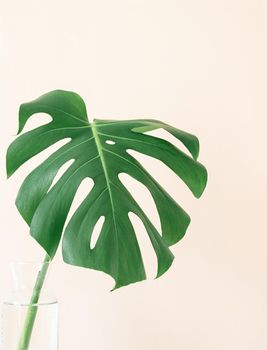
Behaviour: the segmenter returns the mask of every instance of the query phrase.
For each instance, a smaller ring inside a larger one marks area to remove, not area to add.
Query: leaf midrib
[[[106,162],[103,151],[103,148],[100,140],[95,122],[91,122],[91,128],[94,138],[96,146],[100,159],[104,173],[105,178],[110,200],[112,210],[112,214],[114,226],[115,236],[116,234],[116,241],[117,245],[116,247],[118,252],[118,244],[117,229],[115,212],[115,208],[112,193],[111,186],[112,182],[109,177],[108,170]]]
[[[109,176],[107,167],[105,159],[103,152],[103,150],[100,139],[99,138],[97,128],[94,122],[91,125],[94,138],[97,150],[99,154],[105,177],[107,186],[108,188],[111,204],[113,212],[115,211],[114,206],[111,189]]]

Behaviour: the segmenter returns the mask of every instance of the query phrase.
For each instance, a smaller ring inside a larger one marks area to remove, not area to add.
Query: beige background
[[[63,263],[59,251],[50,277],[61,304],[60,349],[131,350],[141,349],[200,350],[263,350],[267,348],[266,209],[267,186],[266,135],[266,91],[267,71],[266,66],[267,2],[263,0],[175,0],[168,0],[28,1],[1,1],[0,13],[1,76],[0,181],[0,301],[7,292],[11,284],[8,266],[10,260],[24,260],[41,259],[44,253],[29,236],[27,228],[14,207],[15,196],[22,178],[41,158],[32,161],[7,182],[5,178],[4,163],[5,151],[17,128],[17,112],[19,104],[32,99],[47,91],[59,88],[73,90],[81,94],[86,101],[90,118],[121,118],[140,117],[157,118],[198,135],[201,142],[200,159],[209,169],[209,184],[203,197],[198,202],[175,176],[156,162],[149,161],[147,166],[192,216],[192,223],[184,240],[173,248],[176,259],[171,270],[158,280],[141,283],[110,293],[113,283],[109,277],[97,272],[68,266]],[[143,248],[149,276],[153,275],[155,259],[147,241],[143,237]],[[147,194],[136,190],[146,207],[157,222],[156,214]],[[140,225],[141,236],[145,236]]]

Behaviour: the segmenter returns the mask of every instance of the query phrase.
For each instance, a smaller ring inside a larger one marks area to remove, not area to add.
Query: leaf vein
[[[76,116],[65,111],[61,109],[54,106],[50,106],[46,104],[39,104],[39,107],[44,107],[50,109],[54,109],[54,110],[62,113],[68,116],[69,117],[70,117],[83,123],[88,124],[88,122],[82,120]]]

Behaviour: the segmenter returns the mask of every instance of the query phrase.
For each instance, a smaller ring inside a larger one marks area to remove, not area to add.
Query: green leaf
[[[196,197],[200,197],[206,185],[207,175],[205,167],[196,161],[199,150],[198,139],[192,135],[156,120],[100,120],[88,121],[85,104],[79,95],[65,91],[52,91],[31,102],[21,105],[19,113],[19,134],[28,120],[34,113],[47,113],[52,117],[52,121],[35,129],[20,135],[10,146],[7,153],[7,175],[11,175],[23,164],[37,154],[58,141],[65,139],[71,140],[52,154],[26,177],[19,191],[16,202],[18,210],[30,227],[30,233],[53,259],[61,239],[65,222],[78,187],[85,178],[91,178],[94,183],[93,188],[70,219],[63,234],[62,247],[64,261],[70,264],[103,271],[113,277],[117,288],[146,278],[144,265],[135,232],[128,215],[131,211],[142,220],[156,254],[158,263],[157,278],[169,268],[174,258],[169,247],[183,238],[190,221],[188,215],[127,150],[133,150],[155,158],[163,162],[179,176]],[[119,179],[119,173],[126,173],[146,186],[155,201],[161,223],[161,233],[159,233],[142,209]],[[146,131],[163,128],[183,143],[193,157],[190,157],[166,140],[145,134]],[[89,247],[94,227],[102,215],[105,219],[99,237],[94,248]],[[54,179],[60,168],[70,160],[74,161],[55,184],[51,187]]]

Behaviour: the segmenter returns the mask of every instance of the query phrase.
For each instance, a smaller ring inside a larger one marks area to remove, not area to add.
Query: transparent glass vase
[[[14,289],[7,297],[3,303],[2,307],[1,334],[1,350],[58,350],[58,303],[54,296],[47,294],[46,281],[47,277],[46,275],[50,262],[15,262],[11,264],[11,269],[14,282]],[[42,281],[40,284],[40,278]]]

